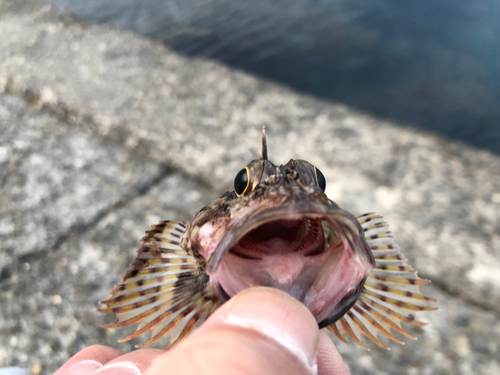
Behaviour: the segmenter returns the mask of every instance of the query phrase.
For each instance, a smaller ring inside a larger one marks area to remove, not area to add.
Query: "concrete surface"
[[[352,107],[410,126],[431,131],[500,154],[500,44],[497,39],[500,34],[500,2],[493,0],[462,1],[458,0],[426,0],[412,1],[390,0],[237,0],[44,0],[72,11],[81,19],[91,20],[129,29],[162,42],[182,54],[213,59],[251,74],[270,79],[318,97],[347,104]]]
[[[34,1],[0,0],[0,47],[0,175],[3,181],[0,202],[0,366],[18,366],[49,374],[80,349],[96,342],[131,351],[131,344],[116,344],[124,332],[98,328],[107,318],[94,311],[98,301],[106,298],[112,285],[120,279],[133,255],[143,232],[160,219],[187,219],[232,183],[235,173],[259,153],[260,127],[267,124],[270,160],[283,164],[291,157],[305,159],[320,167],[327,179],[327,194],[355,214],[376,210],[388,219],[404,251],[421,276],[433,279],[426,291],[440,300],[441,311],[421,315],[433,325],[418,332],[419,340],[386,352],[375,348],[369,353],[357,347],[337,344],[354,374],[488,374],[500,372],[500,257],[500,157],[375,119],[340,105],[319,101],[208,61],[180,57],[163,46],[128,32],[77,21],[67,13]]]

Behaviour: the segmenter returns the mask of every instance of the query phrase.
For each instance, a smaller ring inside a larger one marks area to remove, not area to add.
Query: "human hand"
[[[241,292],[219,308],[202,326],[170,350],[144,349],[125,354],[113,348],[98,345],[89,347],[79,352],[57,371],[54,375],[139,375],[143,374],[148,375],[216,375],[234,374],[249,375],[275,374],[300,375],[310,374],[329,375],[348,375],[349,371],[330,338],[323,332],[318,329],[317,323],[312,315],[304,305],[281,291],[269,288],[251,288]]]

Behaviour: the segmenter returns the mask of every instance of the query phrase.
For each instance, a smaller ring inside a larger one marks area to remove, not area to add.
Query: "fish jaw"
[[[281,201],[280,205],[262,210],[260,205],[257,212],[248,207],[247,212],[233,216],[232,225],[219,242],[214,250],[212,236],[209,240],[212,248],[205,248],[208,260],[206,270],[210,278],[210,283],[216,296],[224,302],[242,290],[253,286],[268,286],[282,290],[306,305],[316,318],[320,326],[326,326],[337,320],[355,303],[366,278],[374,265],[373,257],[363,236],[363,231],[354,216],[336,206],[303,199],[295,199],[288,201]],[[198,233],[198,243],[205,241],[203,227]],[[205,234],[211,234],[215,231],[211,225]]]

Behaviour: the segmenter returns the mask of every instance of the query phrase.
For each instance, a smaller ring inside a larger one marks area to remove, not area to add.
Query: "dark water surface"
[[[290,86],[296,89],[319,97],[344,103],[358,109],[411,126],[432,131],[446,137],[459,140],[500,154],[500,0],[422,0],[414,1],[392,0],[93,0],[46,0],[52,4],[62,6],[75,12],[79,17],[130,29],[162,41],[182,54],[211,58],[240,69]]]

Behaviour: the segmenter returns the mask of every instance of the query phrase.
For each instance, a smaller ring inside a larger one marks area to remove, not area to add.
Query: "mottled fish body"
[[[139,346],[146,346],[165,336],[170,338],[170,345],[184,337],[222,304],[243,289],[255,286],[267,286],[280,289],[303,303],[315,317],[320,328],[327,328],[343,341],[349,336],[358,344],[368,349],[361,337],[366,336],[378,346],[389,349],[376,335],[380,333],[401,344],[391,329],[413,339],[401,326],[401,322],[423,327],[426,323],[415,319],[415,312],[436,310],[433,304],[435,300],[420,293],[417,287],[428,282],[418,277],[401,253],[383,217],[372,212],[354,218],[325,195],[326,180],[320,170],[304,160],[292,160],[278,167],[268,160],[264,132],[262,157],[247,164],[236,176],[233,189],[226,192],[198,212],[190,222],[162,221],[146,233],[135,259],[120,284],[115,287],[101,312],[117,314],[117,322],[104,326],[114,328],[139,323],[136,332],[121,341],[127,341],[151,330],[151,337]]]

